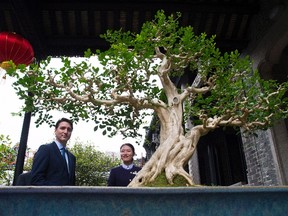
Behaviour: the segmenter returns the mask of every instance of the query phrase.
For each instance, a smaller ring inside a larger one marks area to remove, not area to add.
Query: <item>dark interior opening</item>
[[[232,128],[228,128],[224,130],[220,128],[202,137],[201,138],[197,149],[198,153],[199,166],[200,174],[200,180],[202,185],[214,185],[225,186],[232,185],[238,183],[245,184],[247,183],[246,166],[240,133]]]

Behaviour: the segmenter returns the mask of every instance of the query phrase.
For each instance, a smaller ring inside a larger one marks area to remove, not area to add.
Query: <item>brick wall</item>
[[[242,135],[243,147],[246,160],[247,168],[247,174],[248,184],[251,186],[272,186],[281,185],[280,180],[277,171],[278,170],[277,165],[276,159],[273,155],[273,148],[270,137],[270,133],[266,131],[257,131],[257,137],[252,135],[246,136],[248,135]]]

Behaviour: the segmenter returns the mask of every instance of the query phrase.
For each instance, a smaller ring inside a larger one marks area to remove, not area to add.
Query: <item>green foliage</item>
[[[107,177],[108,179],[110,169],[115,166],[117,166],[122,162],[118,159],[107,155],[102,152],[96,150],[92,144],[88,144],[84,145],[80,143],[75,143],[71,149],[71,152],[75,155],[76,159],[76,185],[81,186],[103,186],[107,185]]]
[[[14,166],[16,161],[17,153],[15,146],[12,146],[12,144],[11,140],[9,136],[5,136],[1,134],[0,137],[0,184],[8,185],[12,185]]]
[[[24,166],[23,170],[26,171],[31,171],[32,169],[33,161],[33,157],[29,157],[31,158],[26,158],[24,165]]]
[[[252,61],[250,61],[249,57],[241,58],[239,53],[236,51],[219,58],[219,61],[212,71],[210,77],[215,76],[215,84],[212,91],[207,94],[198,94],[193,101],[193,106],[188,107],[190,113],[193,113],[194,116],[205,116],[206,119],[215,117],[216,116],[222,117],[227,116],[226,119],[233,117],[233,119],[239,119],[246,122],[245,129],[251,131],[255,129],[266,129],[272,126],[278,120],[287,116],[288,99],[285,94],[287,91],[288,84],[287,82],[280,84],[273,80],[262,80],[257,70],[252,70]],[[201,125],[204,122],[200,121]],[[227,122],[228,127],[230,122]],[[254,124],[248,125],[253,122]]]
[[[110,49],[102,52],[98,50],[94,53],[89,49],[84,53],[85,58],[75,61],[63,56],[60,68],[51,64],[51,56],[37,64],[33,64],[28,67],[20,67],[18,71],[8,71],[7,74],[18,78],[14,86],[19,97],[27,102],[24,111],[33,111],[39,125],[45,122],[53,125],[51,110],[62,110],[71,114],[71,118],[75,123],[80,120],[91,120],[95,122],[95,130],[102,130],[103,135],[112,136],[120,132],[124,137],[135,137],[139,135],[139,127],[145,123],[145,117],[155,111],[159,111],[159,107],[168,110],[175,95],[171,90],[168,78],[181,77],[186,69],[192,77],[200,74],[199,93],[188,88],[192,83],[187,84],[186,89],[177,89],[181,103],[185,104],[183,116],[184,121],[191,117],[195,119],[194,124],[205,124],[210,120],[216,120],[212,127],[221,126],[241,126],[247,130],[264,129],[274,124],[279,119],[288,117],[286,92],[288,86],[287,82],[280,85],[274,81],[265,81],[261,79],[257,70],[253,70],[252,61],[249,57],[241,56],[237,50],[229,53],[223,53],[216,47],[215,36],[208,38],[206,34],[195,35],[192,26],[179,26],[180,13],[168,16],[162,11],[158,11],[153,20],[143,24],[141,31],[137,33],[109,30],[101,37],[110,43]],[[168,68],[168,77],[157,69],[167,60]],[[162,78],[163,89],[155,82],[157,76]],[[26,94],[30,91],[30,97]],[[184,94],[186,90],[190,94]]]

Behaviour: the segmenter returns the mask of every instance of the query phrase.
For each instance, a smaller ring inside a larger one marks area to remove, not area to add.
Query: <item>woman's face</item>
[[[130,147],[126,145],[125,145],[120,149],[120,153],[121,159],[122,160],[124,164],[130,164],[133,160],[134,153],[131,147]]]

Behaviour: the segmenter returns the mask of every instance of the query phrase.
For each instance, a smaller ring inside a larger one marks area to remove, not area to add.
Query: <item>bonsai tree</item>
[[[162,11],[158,11],[153,21],[144,23],[139,33],[108,30],[102,37],[112,46],[106,51],[97,50],[94,54],[89,48],[80,62],[73,62],[69,57],[61,57],[63,64],[59,69],[50,64],[51,57],[39,63],[25,67],[18,66],[19,71],[12,70],[8,71],[9,76],[18,76],[14,86],[20,98],[26,101],[25,111],[32,111],[37,117],[36,124],[50,123],[52,110],[62,110],[70,113],[74,121],[83,120],[92,120],[96,123],[95,130],[102,129],[104,135],[112,136],[119,132],[126,137],[135,137],[146,116],[153,112],[159,120],[160,128],[160,145],[150,159],[129,185],[135,187],[150,185],[160,176],[164,175],[171,186],[178,175],[185,180],[185,185],[194,185],[193,180],[183,167],[193,155],[200,137],[219,127],[240,127],[246,132],[252,132],[258,129],[266,129],[272,126],[277,120],[287,117],[287,99],[285,95],[287,88],[287,82],[280,84],[275,81],[266,81],[261,79],[257,71],[252,68],[252,60],[248,57],[241,56],[236,50],[230,53],[221,53],[214,42],[215,37],[208,38],[205,33],[199,35],[195,35],[191,26],[181,27],[178,22],[182,18],[180,13],[168,16]],[[194,78],[194,83],[178,86],[176,80],[185,73]],[[182,125],[191,118],[193,126],[188,130]]]

